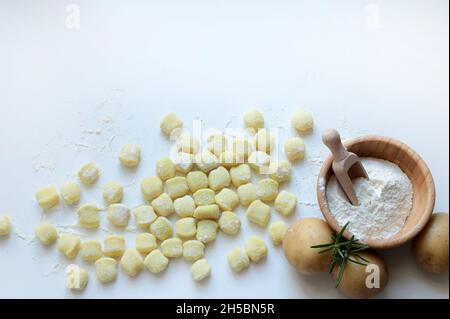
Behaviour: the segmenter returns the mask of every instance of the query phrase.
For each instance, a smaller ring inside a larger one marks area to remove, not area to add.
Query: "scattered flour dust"
[[[355,179],[353,182],[360,206],[354,206],[350,204],[337,182],[334,176],[331,177],[326,188],[326,193],[328,206],[341,228],[349,221],[348,230],[360,240],[374,239],[378,240],[388,238],[394,235],[402,229],[409,214],[412,207],[413,195],[413,188],[411,182],[404,172],[396,165],[390,162],[384,160],[372,158],[361,158],[362,162],[369,176],[369,179],[361,178]]]

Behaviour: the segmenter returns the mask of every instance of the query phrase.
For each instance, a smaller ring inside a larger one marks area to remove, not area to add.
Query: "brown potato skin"
[[[435,213],[420,234],[414,238],[412,248],[413,254],[421,268],[427,272],[438,274],[448,273],[449,269],[449,215],[445,213]]]
[[[383,291],[387,284],[389,279],[389,275],[387,266],[383,258],[379,254],[374,251],[368,250],[369,251],[364,251],[359,254],[362,257],[366,259],[372,264],[378,265],[380,272],[380,288],[368,288],[366,285],[366,277],[371,274],[366,272],[366,266],[359,265],[352,262],[347,262],[342,279],[338,288],[342,292],[347,296],[351,298],[357,298],[359,299],[371,297]],[[339,267],[335,267],[332,273],[335,282],[339,272]]]
[[[312,246],[329,243],[332,241],[332,230],[326,222],[318,218],[305,218],[295,223],[289,228],[283,241],[283,247],[285,255],[289,263],[299,272],[306,275],[311,275],[328,271],[331,263],[331,253],[327,252],[328,253],[319,254],[320,249],[309,248]]]

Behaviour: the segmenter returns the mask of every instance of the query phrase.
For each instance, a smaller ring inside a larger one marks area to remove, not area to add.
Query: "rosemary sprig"
[[[336,267],[339,267],[339,272],[336,281],[335,287],[337,288],[341,282],[347,262],[351,262],[360,265],[364,266],[368,265],[369,261],[361,256],[359,253],[369,248],[367,245],[358,242],[353,235],[348,241],[342,236],[350,223],[346,223],[342,229],[337,233],[333,233],[331,242],[329,243],[311,246],[311,248],[320,249],[319,254],[331,251],[332,253],[332,261],[330,266],[329,273],[331,274]]]

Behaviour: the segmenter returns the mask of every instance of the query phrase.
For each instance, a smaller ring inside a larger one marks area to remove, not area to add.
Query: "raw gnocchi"
[[[122,147],[119,154],[119,160],[123,166],[131,168],[138,166],[138,165],[140,161],[141,153],[141,149],[139,145],[135,144],[127,144],[123,146]]]
[[[47,186],[38,190],[35,195],[36,199],[41,207],[45,209],[49,209],[55,207],[59,202],[59,196],[57,192],[55,187],[51,186]]]
[[[305,154],[305,145],[302,138],[298,137],[294,137],[294,138],[287,139],[284,144],[284,149],[286,157],[291,161],[294,161],[299,160],[304,158]]]
[[[270,220],[271,215],[270,214],[270,206],[266,205],[266,204],[259,200],[256,200],[252,203],[251,203],[247,210],[247,211],[246,215],[249,221],[261,227],[265,227],[268,223]]]
[[[177,138],[176,142],[177,148],[179,152],[187,153],[190,154],[194,154],[198,153],[200,147],[200,143],[198,139],[188,133],[183,133]]]
[[[144,199],[148,201],[152,201],[153,200],[162,194],[164,190],[164,186],[162,181],[159,177],[153,176],[144,179],[141,183],[141,190],[143,194]]]
[[[145,266],[151,273],[156,274],[160,273],[165,270],[166,270],[169,264],[169,259],[165,256],[164,256],[160,250],[156,249],[155,249],[147,255],[144,261]]]
[[[239,203],[239,198],[237,194],[232,190],[228,188],[223,188],[215,197],[215,201],[222,210],[227,211],[232,211]]]
[[[81,195],[81,191],[80,187],[77,183],[73,182],[70,182],[63,184],[60,189],[61,195],[65,203],[69,205],[74,205],[78,203],[80,199]]]
[[[104,284],[112,282],[116,280],[117,276],[117,262],[115,259],[108,257],[102,257],[95,262],[95,268],[96,276],[99,281]]]
[[[183,243],[183,256],[186,261],[195,261],[204,257],[204,254],[205,246],[201,241],[195,240],[190,240]]]
[[[245,245],[245,249],[246,251],[248,256],[252,262],[258,262],[262,259],[266,257],[268,253],[268,249],[267,246],[264,241],[260,238],[256,236],[251,236],[248,240]]]
[[[102,246],[100,241],[96,240],[89,240],[81,243],[80,248],[80,255],[83,260],[87,262],[94,262],[100,258],[102,257]]]
[[[145,255],[157,248],[157,243],[156,238],[153,234],[145,233],[139,233],[141,234],[137,234],[135,242],[136,249],[142,254]]]
[[[187,218],[182,218],[177,221],[175,225],[176,233],[177,236],[181,238],[190,238],[195,236],[196,234],[196,222],[195,218],[189,217],[185,217]]]
[[[238,155],[237,154],[231,151],[225,151],[221,153],[219,157],[219,163],[224,167],[228,169],[237,165],[243,161],[238,157]]]
[[[117,258],[121,257],[125,251],[125,239],[123,236],[117,235],[109,235],[111,236],[107,236],[104,240],[104,255],[108,257]]]
[[[279,183],[286,182],[290,180],[292,175],[292,167],[289,161],[283,160],[276,163],[271,163],[270,167],[269,169],[271,173],[270,177]]]
[[[78,217],[78,221],[80,225],[86,228],[98,228],[100,224],[99,209],[95,204],[89,204],[91,203],[81,206],[77,211]]]
[[[248,159],[248,164],[249,164],[251,168],[260,173],[265,173],[269,168],[271,161],[270,157],[267,153],[260,151],[256,151],[252,153],[251,153]]]
[[[188,173],[186,178],[187,180],[188,186],[191,192],[194,193],[199,190],[202,189],[207,188],[209,184],[207,175],[203,172],[199,171],[196,171]]]
[[[233,146],[232,150],[236,155],[238,159],[243,160],[247,160],[250,155],[254,150],[255,152],[255,147],[253,143],[246,137],[236,137],[233,141]]]
[[[205,244],[214,241],[217,235],[218,222],[211,220],[200,220],[197,224],[197,230],[196,239],[200,241]]]
[[[293,194],[286,191],[281,191],[276,198],[274,203],[274,207],[277,212],[285,216],[291,215],[295,210],[297,205],[297,197]]]
[[[173,231],[171,223],[166,217],[161,216],[156,219],[150,226],[150,231],[157,239],[161,241],[165,240],[169,238],[173,235]]]
[[[211,267],[207,261],[207,260],[203,258],[196,261],[192,264],[191,268],[191,272],[192,276],[195,281],[199,281],[203,280],[211,275]]]
[[[204,150],[196,155],[194,160],[197,166],[202,172],[207,173],[216,168],[219,166],[219,160],[216,155],[207,150]]]
[[[148,229],[151,223],[152,223],[156,220],[157,216],[152,206],[146,205],[142,205],[134,209],[134,218],[136,226],[142,228]]]
[[[174,177],[175,177],[176,173],[176,169],[175,165],[170,158],[166,157],[166,158],[161,159],[156,162],[156,172],[158,177],[163,181],[165,181]]]
[[[292,126],[300,133],[304,133],[310,131],[313,127],[314,123],[312,115],[309,111],[303,110],[299,110],[299,111],[292,115],[291,120]]]
[[[228,263],[231,269],[236,272],[240,272],[249,267],[250,261],[248,256],[244,249],[238,247],[234,249],[229,253],[227,257]]]
[[[195,209],[193,217],[194,216],[197,220],[206,219],[212,219],[216,220],[219,219],[220,215],[220,210],[218,205],[216,204],[211,204],[213,205],[200,206]]]
[[[255,141],[256,149],[265,153],[270,154],[273,149],[275,146],[275,139],[268,129],[263,128],[258,131],[255,136]]]
[[[161,243],[160,247],[162,254],[168,258],[176,258],[182,256],[183,252],[182,240],[178,238],[170,238],[165,240]]]
[[[2,236],[6,236],[10,233],[11,229],[11,224],[8,216],[7,215],[4,215],[0,216],[0,237]]]
[[[109,182],[104,186],[103,191],[103,198],[106,204],[112,204],[119,203],[122,201],[123,197],[123,186],[116,182]]]
[[[244,115],[244,123],[247,128],[250,128],[255,130],[256,131],[259,129],[264,127],[264,118],[262,114],[257,110],[253,109],[248,112]]]
[[[243,206],[247,206],[251,204],[253,202],[258,199],[257,191],[255,185],[251,183],[247,183],[238,187],[237,191],[239,198],[240,202]]]
[[[130,217],[130,209],[126,206],[122,204],[113,204],[107,207],[107,218],[110,223],[116,226],[121,227],[125,227],[128,225]]]
[[[71,234],[62,234],[59,238],[57,243],[57,247],[60,253],[71,259],[75,258],[77,255],[80,249],[80,244],[81,242],[79,237],[75,235]]]
[[[229,186],[231,182],[231,178],[229,173],[228,170],[221,166],[210,172],[208,178],[209,182],[209,186],[212,190],[217,191],[219,191],[224,188]]]
[[[228,142],[226,136],[220,134],[209,135],[208,138],[207,149],[212,153],[216,155],[216,156],[220,156],[223,152],[227,150],[228,146]]]
[[[170,137],[174,131],[174,130],[183,128],[183,122],[173,113],[169,113],[163,117],[160,123],[160,127],[163,133],[169,136]]]
[[[179,198],[174,201],[174,207],[175,211],[180,218],[188,217],[192,217],[196,206],[194,200],[191,196],[187,195],[186,196]]]
[[[176,199],[180,197],[184,196],[189,193],[189,188],[185,177],[177,176],[166,181],[167,190],[168,194],[172,199]]]
[[[279,189],[279,185],[278,182],[270,178],[266,178],[259,181],[258,182],[258,198],[262,200],[263,201],[268,201],[266,202],[272,201],[277,197]]]
[[[235,235],[240,231],[241,223],[241,222],[238,216],[234,213],[230,211],[223,211],[221,215],[218,222],[220,230],[224,233],[228,235]]]
[[[142,257],[138,251],[134,248],[130,248],[126,249],[120,261],[120,264],[124,272],[128,275],[132,277],[135,277],[142,269],[144,265],[144,262]]]
[[[269,224],[269,235],[271,239],[273,244],[276,246],[278,246],[282,244],[284,238],[288,228],[285,222],[281,221]]]
[[[70,264],[72,265],[67,266],[66,271],[66,287],[69,289],[73,290],[80,291],[85,289],[88,283],[89,279],[89,274],[87,270],[78,266],[79,265]]]
[[[88,185],[94,184],[98,179],[99,177],[99,169],[96,163],[91,162],[83,165],[80,169],[78,173],[79,178],[82,183]]]
[[[176,154],[176,155],[172,157],[172,160],[175,166],[177,172],[184,174],[188,174],[192,169],[194,165],[194,157],[193,155],[188,153],[181,152]]]
[[[58,238],[58,233],[56,228],[51,224],[47,222],[43,222],[35,227],[35,234],[38,239],[42,244],[47,246],[51,244],[57,240]]]
[[[154,209],[159,216],[168,216],[174,213],[176,211],[175,210],[172,199],[167,193],[163,193],[152,201],[151,204]]]
[[[215,193],[213,190],[209,189],[200,189],[193,194],[194,201],[197,206],[203,206],[215,204]]]
[[[252,177],[250,166],[247,164],[241,164],[236,167],[232,167],[230,170],[230,175],[232,183],[235,187],[239,187],[241,185],[246,184],[250,182]]]

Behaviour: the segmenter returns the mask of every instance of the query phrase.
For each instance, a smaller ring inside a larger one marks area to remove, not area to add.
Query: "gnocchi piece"
[[[80,239],[78,236],[70,234],[62,234],[59,238],[57,244],[58,249],[60,253],[71,259],[75,258],[77,255],[80,249]]]
[[[270,156],[266,153],[261,151],[256,151],[252,153],[251,153],[248,159],[248,163],[252,169],[253,169],[259,173],[263,173],[268,170],[271,162]]]
[[[270,214],[270,206],[266,205],[266,204],[259,200],[256,200],[252,203],[251,203],[247,210],[247,211],[246,215],[249,221],[261,227],[265,227],[268,223],[270,220],[271,215]]]
[[[192,169],[194,165],[194,157],[193,155],[188,153],[181,152],[176,154],[176,155],[172,157],[172,160],[175,166],[177,172],[184,174],[188,174]]]
[[[207,173],[216,168],[219,166],[219,159],[212,153],[207,150],[204,150],[196,155],[194,159],[195,162],[197,166],[202,172]]]
[[[255,136],[255,139],[256,149],[265,153],[270,154],[273,149],[275,146],[275,139],[268,129],[262,128],[264,129],[259,130]]]
[[[215,193],[213,190],[209,189],[200,189],[193,194],[194,201],[197,206],[203,206],[215,204]]]
[[[175,211],[178,215],[181,218],[188,217],[192,217],[196,206],[194,200],[191,196],[187,195],[186,196],[179,198],[174,201],[174,207]]]
[[[170,158],[166,157],[166,158],[161,159],[156,162],[156,168],[157,176],[163,181],[165,181],[175,177],[176,173],[176,169],[175,165]]]
[[[192,264],[191,268],[191,272],[192,276],[195,281],[199,281],[203,280],[211,275],[211,268],[209,264],[206,259],[203,258],[196,261]]]
[[[95,270],[97,279],[103,284],[106,284],[115,281],[117,277],[117,262],[115,259],[108,257],[102,257],[95,262]]]
[[[123,236],[117,235],[109,235],[111,236],[107,236],[104,240],[104,255],[108,257],[117,258],[122,256],[125,251],[125,239]]]
[[[219,191],[224,188],[229,186],[231,182],[231,178],[229,173],[228,170],[221,166],[216,169],[212,170],[209,174],[208,178],[209,182],[209,187],[213,190],[215,191]]]
[[[89,240],[81,243],[80,248],[80,255],[83,260],[87,262],[94,262],[100,258],[102,257],[102,246],[100,241],[94,240]]]
[[[195,236],[197,230],[196,229],[196,222],[195,218],[189,217],[185,217],[187,218],[182,218],[177,221],[175,227],[176,231],[176,235],[181,238],[190,238]]]
[[[119,160],[123,166],[131,168],[138,166],[141,156],[141,148],[139,145],[135,144],[127,144],[123,146],[122,147],[119,154]]]
[[[7,215],[4,215],[0,216],[0,237],[2,236],[6,236],[10,233],[11,229],[11,224],[8,216]]]
[[[246,252],[241,248],[235,248],[228,254],[227,258],[229,265],[232,270],[236,272],[240,272],[249,267],[250,261],[248,256]]]
[[[66,204],[70,205],[74,205],[78,203],[80,199],[81,195],[81,191],[80,187],[77,183],[73,182],[70,182],[63,184],[60,189],[60,192],[63,199]]]
[[[109,182],[104,186],[103,193],[103,198],[106,204],[112,204],[119,203],[122,201],[123,197],[123,188],[119,183],[115,182]]]
[[[136,226],[142,228],[148,229],[151,223],[152,223],[156,220],[157,216],[152,206],[148,205],[142,205],[134,209],[134,218]]]
[[[176,258],[182,256],[183,252],[182,240],[178,238],[172,238],[164,240],[161,244],[160,247],[162,254],[168,258]]]
[[[219,219],[220,215],[220,210],[218,205],[217,204],[214,204],[210,205],[200,206],[195,209],[193,217],[197,219],[197,220],[208,219],[212,219],[216,220]]]
[[[221,134],[214,134],[209,136],[208,135],[208,139],[207,148],[209,151],[217,156],[220,156],[223,152],[227,150],[228,144],[228,142],[226,136]]]
[[[156,249],[155,249],[147,255],[144,261],[145,266],[151,273],[156,274],[160,273],[165,270],[166,270],[169,264],[169,259],[165,256],[164,256],[160,250]]]
[[[148,177],[144,179],[141,183],[141,190],[143,194],[144,199],[148,201],[152,201],[153,200],[162,194],[164,190],[164,187],[163,183],[159,177],[153,176],[152,177]]]
[[[215,201],[223,211],[232,211],[239,203],[239,198],[237,194],[235,192],[228,188],[223,188],[215,197]]]
[[[55,187],[51,186],[47,186],[38,190],[35,195],[36,199],[41,207],[45,209],[49,209],[55,207],[59,202],[59,196],[57,192]]]
[[[122,204],[113,204],[107,207],[107,218],[110,223],[116,226],[122,227],[126,227],[128,225],[130,217],[130,209],[126,206]]]
[[[247,253],[247,254],[252,262],[258,262],[267,256],[268,252],[268,248],[264,241],[260,238],[256,236],[251,236],[248,240],[245,245],[245,249]]]
[[[269,235],[274,245],[277,246],[281,245],[282,243],[288,228],[285,222],[281,221],[269,224]]]
[[[98,228],[100,224],[99,209],[95,204],[86,204],[82,206],[77,210],[78,217],[78,221],[80,225],[86,228]]]
[[[145,233],[139,233],[141,234],[137,234],[135,244],[136,244],[136,248],[140,253],[145,255],[149,253],[157,248],[157,243],[156,238],[153,234]]]
[[[238,187],[237,191],[239,198],[240,202],[243,206],[247,206],[251,204],[253,202],[258,199],[257,191],[255,186],[251,183],[247,183]]]
[[[163,133],[169,136],[170,137],[174,131],[174,130],[183,128],[183,122],[173,113],[169,113],[163,117],[160,123],[160,127]]]
[[[218,222],[211,220],[200,220],[197,225],[197,230],[196,239],[200,241],[205,244],[214,241],[217,235]]]
[[[80,291],[85,289],[88,283],[89,279],[89,274],[87,270],[78,266],[79,265],[72,264],[66,267],[66,287],[71,290]]]
[[[132,277],[135,277],[142,269],[144,265],[144,262],[142,257],[138,251],[134,248],[130,248],[126,249],[120,261],[120,264],[124,272],[128,275]]]
[[[191,192],[194,193],[199,190],[202,189],[207,188],[209,184],[207,175],[203,172],[199,171],[196,171],[188,173],[186,178],[187,180],[188,186]]]
[[[165,240],[169,238],[173,235],[173,231],[171,223],[166,217],[158,217],[155,221],[155,222],[150,225],[150,231],[157,239],[161,241]]]
[[[51,244],[57,240],[58,238],[58,233],[56,228],[51,224],[47,222],[45,222],[40,224],[35,227],[35,234],[36,236],[42,244],[47,246]]]
[[[248,164],[241,164],[236,167],[232,167],[230,170],[230,174],[232,183],[235,187],[238,187],[251,181],[252,175],[250,167]]]
[[[200,147],[200,143],[198,139],[188,133],[183,133],[177,138],[176,143],[178,151],[181,152],[190,154],[194,154],[198,153]]]
[[[292,167],[289,161],[283,160],[282,161],[275,163],[271,163],[270,167],[269,169],[271,173],[270,177],[279,183],[286,182],[290,180],[292,175]]]
[[[304,158],[305,152],[305,145],[302,138],[298,137],[294,137],[294,138],[287,139],[284,144],[284,149],[286,157],[291,161],[299,160]]]
[[[220,230],[224,233],[228,235],[235,235],[240,231],[241,223],[241,222],[238,216],[234,213],[230,211],[226,211],[222,212],[221,216],[218,222]]]
[[[225,151],[221,153],[219,157],[219,163],[224,167],[228,169],[234,167],[243,162],[243,159],[240,159],[237,155],[237,154],[231,151]]]
[[[167,193],[163,193],[158,197],[151,202],[152,206],[158,215],[163,216],[168,216],[174,213],[176,211],[175,210],[172,199],[171,198]]]
[[[291,215],[295,210],[297,205],[297,197],[293,194],[286,191],[281,191],[276,198],[274,203],[274,207],[277,212],[285,216]]]
[[[80,169],[78,173],[79,178],[82,183],[88,185],[94,184],[98,179],[99,177],[99,169],[96,163],[91,162],[83,165]]]
[[[313,127],[314,123],[312,115],[309,111],[303,110],[299,110],[299,111],[292,115],[291,120],[292,126],[300,133],[304,133],[310,131]]]
[[[236,137],[233,141],[233,147],[232,149],[233,151],[239,159],[243,160],[247,160],[250,155],[254,150],[255,152],[255,147],[251,141],[246,137]]]
[[[185,177],[177,176],[166,181],[167,190],[168,194],[172,199],[176,199],[180,197],[184,196],[189,193],[189,188]]]
[[[272,201],[277,197],[279,189],[279,185],[278,182],[272,179],[268,178],[258,181],[258,198],[264,201]]]
[[[204,254],[205,246],[201,241],[195,240],[190,240],[183,243],[183,256],[186,261],[195,261],[200,259],[204,257]]]
[[[264,118],[262,114],[257,110],[253,109],[248,112],[244,115],[244,123],[247,128],[250,128],[255,130],[256,131],[264,127]]]

